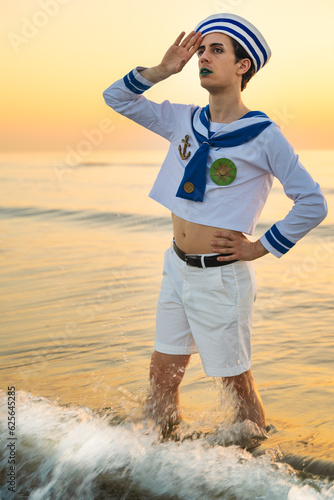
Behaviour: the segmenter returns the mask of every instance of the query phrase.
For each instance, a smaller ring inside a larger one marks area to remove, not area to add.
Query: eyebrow
[[[217,43],[214,43],[210,44],[210,47],[217,46],[215,45],[223,46],[224,48],[224,44],[216,42]],[[201,49],[205,48],[205,45],[201,45],[197,50],[198,51]]]

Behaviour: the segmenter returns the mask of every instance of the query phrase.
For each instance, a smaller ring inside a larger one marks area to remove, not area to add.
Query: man
[[[230,14],[216,14],[204,20],[187,36],[182,32],[157,66],[150,68],[138,67],[106,90],[104,96],[106,103],[117,111],[169,140],[170,148],[149,196],[172,211],[174,238],[172,246],[165,252],[164,273],[158,304],[155,346],[150,369],[151,393],[149,399],[152,413],[163,429],[180,420],[179,387],[191,354],[199,352],[207,376],[220,377],[236,394],[239,421],[249,419],[262,429],[266,426],[264,409],[251,372],[250,332],[256,285],[252,261],[269,253],[281,257],[301,238],[324,219],[327,213],[326,203],[319,187],[300,163],[297,156],[276,125],[264,113],[251,111],[242,103],[241,94],[250,78],[267,63],[271,55],[267,42],[253,25],[239,16]],[[190,105],[172,104],[167,100],[158,105],[141,95],[153,85],[179,72],[197,52],[200,83],[209,92],[209,106],[202,108]],[[244,235],[252,233],[270,191],[274,176],[280,180],[287,196],[294,200],[294,206],[284,220],[276,222],[258,241],[252,242]]]

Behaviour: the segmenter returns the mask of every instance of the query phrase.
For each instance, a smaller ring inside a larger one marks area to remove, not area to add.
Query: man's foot
[[[175,430],[180,424],[183,420],[182,416],[180,415],[179,411],[176,411],[171,414],[165,414],[162,418],[157,420],[160,435],[163,441],[169,439]]]
[[[191,422],[183,418],[182,417],[179,421],[171,422],[163,428],[161,428],[161,435],[163,440],[169,440],[169,439],[177,441],[182,441],[188,437],[191,437],[189,431],[191,424]]]

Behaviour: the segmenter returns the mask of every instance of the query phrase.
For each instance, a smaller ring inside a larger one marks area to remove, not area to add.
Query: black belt
[[[218,261],[217,258],[219,256],[228,256],[233,254],[217,254],[213,256],[206,256],[200,255],[186,254],[181,250],[176,245],[175,241],[173,241],[173,248],[175,252],[179,258],[186,262],[187,265],[195,267],[204,268],[222,266],[237,262],[237,260],[225,261]]]

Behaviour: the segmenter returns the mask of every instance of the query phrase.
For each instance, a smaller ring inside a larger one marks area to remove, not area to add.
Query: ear
[[[251,63],[250,59],[246,58],[239,61],[238,62],[237,74],[241,75],[246,73],[250,68],[251,67]]]

